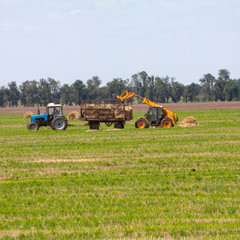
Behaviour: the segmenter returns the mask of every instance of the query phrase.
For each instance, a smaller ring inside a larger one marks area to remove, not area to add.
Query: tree
[[[228,80],[225,84],[223,92],[225,97],[225,100],[229,101],[236,100],[237,100],[238,96],[238,90],[237,81],[235,80]]]
[[[42,105],[46,106],[48,103],[52,102],[51,89],[51,87],[48,81],[44,79],[40,79],[38,86],[38,90],[39,98],[40,99],[39,104]]]
[[[224,69],[220,69],[218,73],[218,75],[219,75],[214,87],[215,100],[218,101],[216,100],[224,101],[225,99],[224,89],[225,85],[230,78],[230,72],[228,70]]]
[[[20,96],[21,104],[25,106],[34,106],[34,104],[39,104],[40,102],[40,97],[38,93],[38,82],[35,80],[30,81],[26,80],[28,81],[23,82],[21,86],[20,84],[20,89],[21,91]]]
[[[72,105],[71,95],[74,95],[70,93],[73,91],[72,90],[71,86],[70,88],[68,84],[64,84],[60,89],[60,97],[61,95],[60,101],[62,105]]]
[[[107,86],[104,86],[97,89],[97,99],[101,99],[101,100],[109,98],[107,97],[108,93],[107,90]]]
[[[8,85],[9,88],[8,95],[9,106],[18,106],[18,102],[20,98],[20,92],[17,85],[15,81],[11,82]]]
[[[139,95],[143,97],[146,97],[146,93],[149,86],[149,78],[148,74],[144,71],[143,71],[136,74],[132,75],[131,80],[131,85],[133,89],[134,92]]]
[[[116,96],[119,95],[126,90],[127,86],[126,88],[127,80],[124,80],[120,78],[114,78],[112,81],[107,83],[107,98],[114,99],[116,99]]]
[[[191,83],[191,84],[186,86],[184,93],[184,98],[186,102],[190,101],[191,102],[197,101],[197,96],[199,95],[201,88],[201,86],[200,85],[195,83]]]
[[[171,87],[169,75],[164,78],[156,77],[155,80],[155,97],[157,102],[161,102],[163,103],[168,102],[171,95]]]
[[[202,99],[200,100],[207,101],[213,101],[214,95],[214,88],[213,88],[216,81],[215,77],[209,73],[207,74],[205,74],[202,79],[199,80],[202,86],[202,92],[201,90],[202,95]]]
[[[238,91],[238,96],[237,100],[240,100],[240,79],[238,79],[236,80]]]
[[[77,105],[79,105],[81,100],[85,100],[87,96],[87,92],[85,84],[80,80],[76,80],[71,86],[72,90],[72,96],[73,94],[72,101]]]
[[[97,99],[98,97],[98,92],[99,86],[100,86],[102,81],[100,79],[98,76],[93,76],[91,80],[90,78],[87,82],[87,99],[92,100]]]
[[[159,77],[156,77],[155,80],[155,84],[156,90],[155,95],[156,93],[156,100],[157,102],[161,102],[164,103],[165,101],[165,97],[166,87],[163,79]]]
[[[58,103],[59,103],[60,99],[60,82],[55,80],[52,78],[48,78],[47,80],[50,86],[51,96],[51,102]]]
[[[147,88],[145,94],[146,98],[152,101],[155,101],[156,97],[156,90],[155,77],[153,76],[150,77],[150,75],[147,80]]]
[[[182,84],[178,82],[176,82],[172,80],[172,84],[171,93],[172,101],[175,102],[181,101],[180,100],[183,95],[185,88],[186,87]]]
[[[0,90],[0,107],[5,107],[7,104],[8,98],[7,100],[8,96],[8,89],[4,88],[6,87],[1,87]]]
[[[230,72],[226,69],[221,69],[218,71],[219,79],[222,79],[223,82],[227,82],[230,78]]]

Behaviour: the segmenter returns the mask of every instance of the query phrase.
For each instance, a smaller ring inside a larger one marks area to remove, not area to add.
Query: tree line
[[[101,86],[102,81],[98,76],[94,76],[85,83],[81,80],[77,80],[71,84],[65,84],[61,85],[60,82],[52,78],[36,80],[28,80],[19,85],[19,87],[15,81],[8,83],[7,87],[3,86],[0,89],[0,107],[13,106],[32,106],[37,105],[44,106],[51,102],[58,103],[65,105],[79,105],[81,100],[114,99],[125,90],[132,91],[141,96],[155,102],[159,102],[163,103],[168,102],[195,102],[218,101],[236,101],[240,100],[240,79],[230,79],[230,72],[226,69],[220,69],[218,72],[218,76],[216,77],[209,73],[204,75],[199,81],[199,84],[196,83],[192,83],[186,86],[178,82],[171,76],[161,77],[149,75],[144,71],[132,75],[130,79],[115,78],[104,86]]]

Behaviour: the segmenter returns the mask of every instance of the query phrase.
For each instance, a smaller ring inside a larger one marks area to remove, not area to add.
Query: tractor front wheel
[[[34,122],[30,122],[27,126],[27,129],[30,130],[36,130],[34,131],[39,130],[39,126],[38,123]]]
[[[173,127],[173,124],[171,119],[170,118],[166,118],[161,121],[161,126],[165,128]]]
[[[67,127],[67,122],[65,118],[63,117],[56,117],[52,120],[51,125],[52,129],[55,130],[65,130]]]
[[[135,127],[138,128],[142,129],[143,128],[148,128],[149,126],[147,122],[144,118],[139,118],[135,123]]]

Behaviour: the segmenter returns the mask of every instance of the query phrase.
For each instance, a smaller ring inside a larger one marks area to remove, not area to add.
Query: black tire
[[[138,128],[142,128],[140,129],[144,128],[148,128],[149,126],[147,122],[144,118],[139,118],[135,123],[135,127]]]
[[[52,120],[51,125],[52,129],[55,130],[65,130],[67,127],[67,120],[63,117],[56,117]]]
[[[172,127],[174,126],[172,120],[169,118],[164,118],[161,122],[161,127],[167,128]]]
[[[121,129],[125,128],[124,127],[124,124],[122,122],[118,122],[114,124],[114,128]]]
[[[95,122],[88,124],[90,125],[90,129],[94,129],[98,130],[99,128],[99,123]]]
[[[33,131],[39,130],[39,126],[38,123],[34,122],[30,122],[27,126],[27,129],[30,130],[35,130]]]

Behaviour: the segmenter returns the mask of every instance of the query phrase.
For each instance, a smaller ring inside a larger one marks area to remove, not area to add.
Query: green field
[[[134,121],[128,122],[123,130],[114,131],[112,126],[101,125],[99,131],[88,131],[89,127],[70,127],[65,131],[55,131],[43,127],[38,131],[28,131],[26,127],[29,120],[23,119],[23,115],[0,115],[0,239],[7,239],[240,239],[240,110],[210,110],[208,111],[186,111],[176,112],[180,120],[187,116],[194,116],[200,125],[199,127],[181,128],[177,126],[169,129],[157,128],[135,129]],[[136,112],[134,119],[144,114]],[[77,119],[69,123],[80,123]]]

